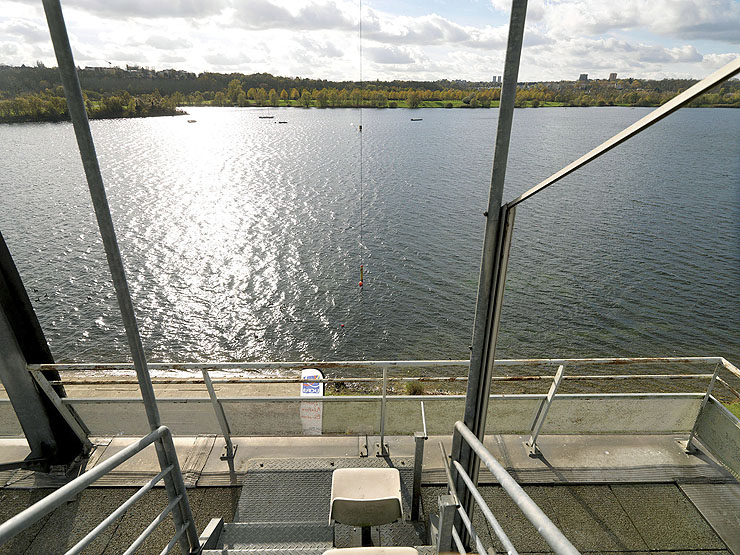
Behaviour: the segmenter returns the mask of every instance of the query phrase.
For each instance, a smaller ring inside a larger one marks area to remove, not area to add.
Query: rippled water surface
[[[95,121],[92,127],[145,344],[151,359],[188,361],[231,360],[468,358],[497,110],[366,110],[363,114],[364,252],[360,246],[360,155],[357,110],[277,109],[275,120],[259,119],[254,109],[191,108],[187,117]],[[518,208],[500,339],[499,357],[721,355],[740,362],[740,110],[696,109],[681,111]],[[58,361],[125,360],[128,353],[71,126],[67,124],[0,125],[0,225]],[[516,110],[505,200],[512,198],[647,113],[646,109],[608,108]],[[358,289],[361,253],[365,263],[365,287]]]

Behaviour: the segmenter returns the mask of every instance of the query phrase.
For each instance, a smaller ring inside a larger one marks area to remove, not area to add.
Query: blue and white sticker
[[[321,397],[324,393],[324,382],[312,381],[310,382],[303,382],[301,385],[301,390],[300,397]],[[321,371],[317,369],[303,369],[301,375],[301,380],[322,380],[324,377]]]

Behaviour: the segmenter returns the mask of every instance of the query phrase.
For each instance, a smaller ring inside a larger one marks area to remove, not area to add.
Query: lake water
[[[497,110],[364,110],[363,115],[363,251],[360,245],[360,151],[357,110],[280,109],[270,121],[257,109],[189,108],[187,117],[94,121],[92,127],[147,354],[154,361],[468,358]],[[721,355],[740,363],[740,110],[684,109],[518,208],[498,351],[499,358],[546,357]],[[121,361],[129,356],[71,125],[67,124],[0,125],[0,224],[57,361]],[[611,108],[516,109],[505,200],[509,200],[647,113],[649,109]],[[365,267],[365,287],[358,288],[361,254]]]

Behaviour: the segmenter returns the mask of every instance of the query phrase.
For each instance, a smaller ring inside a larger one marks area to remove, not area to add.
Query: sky
[[[174,68],[198,73],[203,71],[256,73],[340,80],[408,80],[464,79],[485,82],[502,73],[511,0],[130,0],[62,0],[63,8],[78,66],[141,65],[157,69]],[[740,0],[529,0],[527,22],[519,81],[574,80],[583,72],[594,78],[607,78],[612,71],[623,77],[650,78],[683,77],[702,78],[740,55]],[[40,0],[0,0],[0,64],[29,65],[41,61],[50,67],[56,65]]]

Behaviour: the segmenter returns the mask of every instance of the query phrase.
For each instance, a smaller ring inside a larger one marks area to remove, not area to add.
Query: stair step
[[[220,546],[231,550],[238,549],[245,549],[261,553],[278,550],[282,552],[290,552],[294,550],[299,550],[304,553],[308,550],[316,550],[321,553],[327,549],[331,549],[333,542],[333,528],[326,523],[266,522],[247,523],[243,522],[225,523],[219,542]]]
[[[202,555],[242,555],[250,553],[260,555],[322,555],[327,549],[287,549],[264,550],[242,549],[229,549],[225,548],[223,549],[203,550]],[[435,555],[436,551],[434,547],[430,546],[414,546],[421,555]]]
[[[327,548],[322,548],[318,549],[314,548],[272,549],[266,549],[260,550],[249,548],[229,548],[206,550],[202,551],[202,555],[242,555],[246,554],[267,555],[322,555],[332,547]]]

